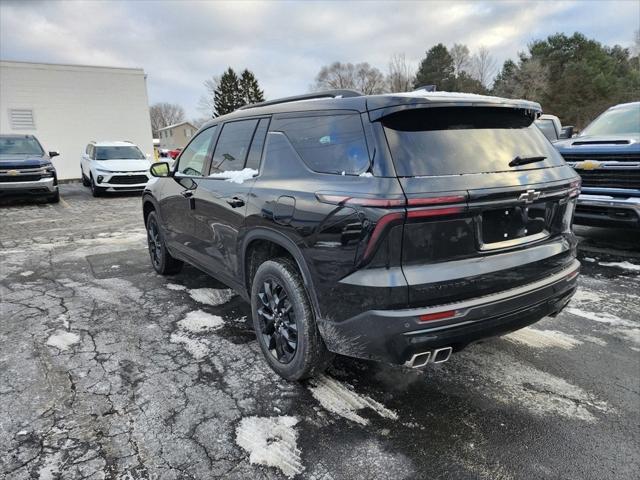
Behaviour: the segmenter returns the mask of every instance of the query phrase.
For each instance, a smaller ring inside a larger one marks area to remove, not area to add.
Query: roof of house
[[[197,130],[197,127],[190,122],[188,121],[185,121],[171,125],[158,129],[158,131],[162,131],[171,129],[184,125],[188,125],[192,127],[193,129]]]

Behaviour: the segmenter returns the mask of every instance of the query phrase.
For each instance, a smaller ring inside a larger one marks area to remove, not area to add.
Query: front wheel
[[[92,175],[90,181],[90,185],[93,197],[98,197],[102,195],[104,191],[104,189],[96,186],[96,185]]]
[[[183,262],[172,257],[166,247],[162,233],[159,227],[157,217],[155,212],[151,212],[148,216],[146,225],[147,229],[148,248],[152,265],[158,274],[167,275],[178,273],[183,266]]]
[[[316,325],[315,318],[302,280],[296,265],[287,258],[280,258],[262,263],[254,276],[252,287],[252,313],[255,332],[262,351],[267,361],[273,370],[287,380],[299,380],[317,375],[326,369],[332,358],[332,354],[327,350]]]

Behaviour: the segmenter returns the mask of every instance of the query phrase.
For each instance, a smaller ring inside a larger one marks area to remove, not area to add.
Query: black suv
[[[365,96],[349,91],[334,91],[266,102],[249,106],[215,119],[202,127],[179,157],[173,170],[165,162],[152,165],[152,179],[143,195],[143,210],[152,264],[161,275],[178,272],[184,260],[229,285],[251,303],[255,331],[265,357],[274,370],[286,379],[300,379],[322,371],[334,353],[416,367],[448,360],[450,354],[481,338],[506,333],[560,312],[575,290],[579,268],[571,221],[580,186],[579,178],[533,123],[541,111],[537,103],[472,95],[415,92],[404,94]]]
[[[9,195],[35,195],[45,198],[48,202],[57,203],[60,199],[58,187],[56,170],[51,162],[51,158],[58,156],[58,152],[53,151],[46,153],[37,138],[32,135],[5,134],[0,136],[0,196]]]

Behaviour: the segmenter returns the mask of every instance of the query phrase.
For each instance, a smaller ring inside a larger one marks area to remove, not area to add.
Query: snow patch
[[[259,173],[256,169],[246,168],[242,170],[236,170],[221,172],[214,173],[208,176],[211,178],[217,178],[224,179],[230,182],[241,184],[245,181],[251,179]]]
[[[197,289],[191,289],[187,291],[194,301],[212,306],[217,306],[228,302],[235,294],[232,289],[222,289],[202,288]]]
[[[365,395],[360,395],[353,391],[351,386],[342,383],[325,375],[320,376],[310,380],[308,388],[313,396],[325,409],[362,425],[366,425],[370,422],[356,413],[357,411],[368,407],[381,416],[390,419],[397,420],[398,416],[395,412],[387,408],[380,403]]]
[[[170,283],[168,284],[166,284],[166,289],[167,288],[174,291],[183,291],[187,289],[187,287],[182,285]]]
[[[373,175],[372,173],[367,171],[368,172],[364,172],[360,174],[359,173],[359,177],[364,177],[368,178],[373,177]]]
[[[80,342],[80,336],[74,333],[62,330],[58,330],[52,335],[48,339],[46,343],[47,345],[52,346],[62,351],[65,351],[71,348],[71,346]]]
[[[179,321],[178,326],[182,329],[194,333],[198,333],[211,331],[220,328],[224,323],[221,317],[204,312],[200,310],[188,312],[184,319]]]
[[[599,262],[599,265],[607,267],[615,267],[630,271],[640,272],[640,265],[634,264],[627,261],[620,262]]]
[[[569,350],[583,343],[583,342],[569,335],[558,331],[550,330],[539,330],[527,327],[504,336],[504,338],[512,342],[524,344],[534,348],[543,348],[556,347]]]
[[[270,466],[280,469],[285,476],[291,478],[300,473],[305,469],[301,462],[300,451],[297,447],[298,432],[293,428],[298,422],[298,418],[290,416],[268,417],[259,417],[253,416],[243,418],[236,429],[236,443],[250,454],[249,459],[250,463]]]
[[[172,333],[170,337],[170,342],[176,344],[182,344],[190,355],[191,354],[196,360],[202,360],[208,355],[209,349],[209,341],[202,339],[193,339],[181,333]]]
[[[32,271],[25,271],[20,273],[21,276],[26,277],[33,275],[34,272]]]
[[[596,312],[586,311],[578,308],[569,307],[565,309],[567,313],[601,323],[617,326],[628,327],[633,328],[638,327],[638,324],[629,320],[623,319],[612,314],[604,312]]]
[[[579,287],[571,299],[570,304],[576,303],[581,304],[587,303],[600,302],[605,298],[596,291]]]

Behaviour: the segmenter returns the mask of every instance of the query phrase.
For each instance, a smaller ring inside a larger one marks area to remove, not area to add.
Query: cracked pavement
[[[2,201],[0,218],[0,479],[94,479],[309,478],[314,479],[399,478],[633,478],[640,468],[640,266],[640,233],[580,228],[582,272],[579,291],[563,313],[508,336],[473,345],[444,364],[415,371],[338,357],[325,377],[304,383],[289,383],[279,378],[263,361],[249,321],[250,307],[217,281],[188,266],[171,278],[158,276],[149,264],[139,196],[118,196],[95,199],[79,184],[61,185],[62,202],[57,205]]]

